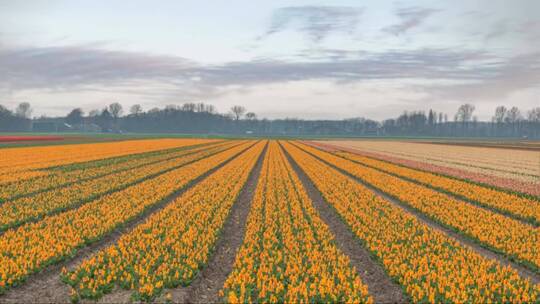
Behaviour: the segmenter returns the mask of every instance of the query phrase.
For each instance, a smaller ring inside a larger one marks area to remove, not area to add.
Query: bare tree
[[[528,112],[528,120],[532,122],[539,123],[540,121],[540,107],[535,107],[537,108],[534,108]]]
[[[209,113],[210,114],[216,114],[217,112],[216,108],[214,107],[216,106],[210,105],[205,105],[205,112]]]
[[[136,116],[140,115],[143,111],[142,106],[139,104],[135,104],[133,105],[132,105],[130,109],[130,113]]]
[[[21,102],[17,107],[15,111],[16,115],[17,116],[28,119],[31,118],[31,113],[32,115],[33,110],[31,107],[30,103],[26,102]]]
[[[248,112],[249,113],[246,113],[245,117],[247,118],[245,119],[252,121],[257,119],[257,115],[253,112]]]
[[[469,104],[464,104],[459,107],[457,112],[456,113],[454,118],[455,122],[460,122],[462,127],[463,135],[466,135],[467,131],[469,127],[469,123],[472,119],[475,108],[473,105]]]
[[[194,112],[196,108],[196,105],[193,103],[186,103],[184,104],[183,104],[181,109],[184,111],[189,112]]]
[[[493,121],[499,124],[504,122],[505,119],[507,114],[507,110],[505,106],[498,106],[495,111],[495,115],[493,117]]]
[[[197,103],[195,106],[195,112],[196,112],[200,113],[205,112],[205,104],[203,103]]]
[[[540,107],[535,107],[537,108],[534,108],[528,112],[528,117],[530,128],[531,135],[536,135],[537,138],[540,137]]]
[[[428,125],[431,127],[436,124],[437,115],[436,114],[432,109],[429,110],[428,119]]]
[[[230,109],[233,116],[236,121],[240,120],[246,111],[245,107],[237,105],[234,106],[230,108],[232,109]]]
[[[111,115],[115,121],[120,117],[123,111],[123,108],[121,104],[117,102],[116,102],[109,105],[108,110]]]
[[[464,104],[459,107],[455,117],[456,117],[456,121],[464,123],[470,122],[472,120],[474,109],[475,111],[475,106],[474,106],[470,104]]]
[[[508,112],[506,117],[506,121],[511,124],[512,130],[512,134],[514,135],[518,133],[519,133],[520,127],[520,122],[522,119],[521,113],[519,109],[518,108],[514,106]]]
[[[508,122],[513,123],[513,124],[517,122],[522,119],[521,113],[519,109],[518,108],[514,106],[508,112],[506,117]]]
[[[181,109],[181,107],[174,104],[168,104],[170,105],[166,105],[164,109],[166,111],[176,111]]]

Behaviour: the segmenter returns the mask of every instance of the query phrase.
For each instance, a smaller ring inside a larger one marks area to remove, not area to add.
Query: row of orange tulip
[[[290,143],[284,143],[285,148],[322,193],[327,202],[333,206],[338,213],[364,245],[376,256],[391,277],[400,283],[413,302],[493,303],[498,302],[538,302],[540,298],[540,291],[538,286],[523,278],[514,270],[508,266],[503,266],[494,260],[485,258],[470,248],[462,245],[447,235],[426,225],[399,207],[375,195],[372,191]]]
[[[5,174],[0,176],[0,186],[4,186],[4,184],[26,180],[30,180],[34,178],[44,177],[49,175],[51,173],[47,171],[43,171],[23,170],[25,171],[17,172],[9,172]]]
[[[244,242],[237,255],[233,270],[227,279],[220,294],[227,303],[276,303],[280,302],[293,303],[343,302],[348,303],[369,303],[374,300],[369,296],[367,286],[363,283],[350,263],[349,258],[335,246],[331,232],[318,215],[299,180],[278,144],[271,142],[264,161],[248,220]]]
[[[125,189],[103,196],[76,209],[46,218],[38,222],[25,224],[15,229],[9,230],[0,236],[0,294],[7,288],[24,280],[31,274],[56,261],[73,256],[79,248],[98,240],[126,222],[137,217],[150,207],[157,204],[198,177],[238,154],[254,143],[248,142],[241,145],[166,173]]]
[[[0,184],[4,184],[38,176],[48,175],[51,172],[35,171],[35,170],[79,162],[85,162],[100,159],[167,149],[192,145],[214,141],[216,140],[198,139],[154,139],[150,140],[135,140],[107,143],[100,143],[68,145],[1,149],[0,152]]]
[[[206,147],[215,146],[221,144],[230,143],[230,141],[221,141],[197,142],[192,145],[186,145],[164,149],[139,153],[135,153],[116,157],[111,157],[88,161],[71,163],[49,168],[51,170],[65,172],[69,172],[79,170],[89,170],[89,169],[107,166],[117,166],[127,162],[135,162],[141,159],[164,157],[189,150],[197,149]]]
[[[113,192],[143,181],[148,178],[158,175],[182,166],[186,164],[230,148],[231,144],[210,148],[206,147],[200,148],[199,152],[160,162],[130,170],[125,170],[98,178],[89,180],[82,182],[73,184],[67,187],[62,187],[39,193],[32,196],[24,197],[3,203],[0,209],[0,231],[14,227],[30,221],[34,221],[48,215],[63,211],[80,205],[90,201],[104,194]]]
[[[130,140],[112,142],[76,144],[32,147],[25,147],[2,149],[1,154],[3,157],[0,161],[0,169],[5,169],[14,166],[19,166],[23,165],[35,168],[45,168],[49,167],[75,163],[80,163],[89,161],[134,154],[161,150],[216,141],[207,139],[179,139],[152,139]]]
[[[131,170],[143,166],[178,157],[209,148],[216,145],[210,142],[209,144],[188,146],[179,148],[174,148],[119,157],[120,158],[108,158],[84,163],[81,165],[74,164],[67,170],[63,169],[49,170],[48,175],[26,180],[21,180],[3,185],[0,189],[0,201],[5,201],[14,199],[23,196],[28,196],[40,192],[69,185],[70,184],[104,176],[109,174],[127,170]]]
[[[427,215],[436,221],[455,230],[485,246],[501,252],[534,269],[538,270],[540,265],[540,229],[533,226],[489,210],[457,199],[429,188],[353,162],[334,155],[302,144],[303,148],[335,166],[350,173],[358,178],[417,210]]]
[[[459,180],[401,166],[375,159],[350,153],[342,152],[337,154],[351,160],[393,174],[413,180],[422,184],[428,186],[444,191],[475,202],[486,207],[501,211],[535,223],[540,225],[540,202],[505,192],[496,190]]]
[[[104,249],[85,261],[73,271],[63,271],[62,279],[73,288],[72,296],[95,299],[112,290],[115,285],[134,290],[133,299],[151,300],[165,288],[189,284],[198,271],[207,261],[231,208],[261,153],[266,143],[260,142],[172,202],[164,209],[148,218],[145,222],[120,238],[118,242]]]

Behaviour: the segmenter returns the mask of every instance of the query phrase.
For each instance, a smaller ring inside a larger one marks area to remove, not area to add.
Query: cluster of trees
[[[495,114],[492,119],[493,127],[492,133],[497,136],[514,136],[520,134],[530,135],[537,138],[540,138],[540,107],[537,107],[529,111],[526,118],[522,116],[521,112],[516,106],[509,109],[503,106],[498,106],[495,111]]]
[[[26,102],[18,104],[14,112],[1,105],[0,106],[0,131],[7,131],[11,132],[22,131],[26,131],[30,130],[31,126],[31,119],[32,110],[30,104]]]
[[[242,106],[233,106],[228,113],[218,113],[213,105],[201,103],[187,103],[180,105],[170,105],[163,108],[154,108],[144,112],[142,105],[132,105],[125,116],[123,106],[118,103],[112,103],[101,110],[92,110],[86,116],[81,108],[73,109],[65,118],[54,118],[60,120],[73,130],[89,130],[88,126],[94,126],[103,132],[164,133],[225,134],[288,135],[387,136],[436,136],[459,137],[515,137],[540,138],[540,107],[534,108],[524,115],[517,107],[507,108],[503,106],[497,107],[491,121],[479,121],[475,115],[475,107],[469,103],[461,105],[450,122],[447,114],[430,110],[426,113],[422,111],[405,112],[396,118],[388,119],[381,122],[369,119],[359,118],[340,120],[258,119],[256,114],[248,111]],[[32,111],[29,103],[22,103],[12,112],[0,105],[0,131],[29,131],[33,122],[30,118]],[[43,119],[34,119],[34,123]]]
[[[119,121],[123,112],[123,106],[119,103],[112,103],[107,107],[100,111],[98,110],[94,110],[90,111],[87,117],[84,117],[84,111],[80,108],[76,108],[69,112],[65,118],[65,122],[75,128],[80,128],[80,126],[87,124],[94,124],[100,127],[102,131],[106,132],[110,132],[116,130],[120,130]]]
[[[449,121],[447,114],[437,112],[430,110],[427,115],[423,111],[415,112],[406,112],[395,119],[390,119],[382,121],[382,129],[385,135],[405,135],[428,136],[449,136],[472,137],[517,137],[540,138],[540,106],[530,110],[525,117],[517,107],[513,107],[508,109],[504,106],[497,107],[491,121],[485,122],[481,121],[474,115],[475,107],[470,104],[463,104],[458,109],[454,117],[453,121]]]
[[[233,106],[228,114],[221,114],[217,112],[214,106],[202,103],[186,103],[182,105],[169,105],[162,109],[158,108],[154,108],[147,111],[143,111],[142,106],[137,104],[130,107],[128,114],[123,116],[124,110],[121,104],[117,103],[113,103],[101,110],[91,110],[86,118],[81,108],[77,108],[72,110],[65,118],[66,123],[76,127],[85,124],[94,124],[100,127],[104,132],[117,132],[121,131],[130,132],[144,132],[148,133],[155,132],[186,133],[243,133],[246,126],[244,120],[252,121],[257,119],[255,113],[251,112],[246,113],[246,109],[241,106]]]

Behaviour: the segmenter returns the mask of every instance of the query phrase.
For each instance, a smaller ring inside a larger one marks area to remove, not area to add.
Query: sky
[[[475,114],[479,120],[490,120],[497,105],[518,106],[523,114],[540,104],[540,0],[375,1],[256,1],[238,0],[224,1],[134,0],[126,1],[0,0],[0,104],[13,110],[19,102],[31,102],[35,115],[64,115],[78,106],[86,112],[119,101],[127,111],[132,104],[141,104],[144,110],[189,102],[211,103],[222,113],[234,105],[242,105],[262,118],[335,119],[365,117],[379,120],[396,116],[406,111],[435,109],[453,116],[460,104],[470,103],[476,106]]]

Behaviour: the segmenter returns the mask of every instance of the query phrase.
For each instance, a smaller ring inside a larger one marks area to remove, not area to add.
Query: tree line
[[[357,118],[338,120],[306,120],[294,118],[280,119],[259,119],[254,112],[248,112],[244,106],[234,106],[226,113],[218,113],[214,106],[203,103],[185,103],[181,105],[169,105],[162,108],[154,108],[144,111],[141,105],[132,105],[126,113],[120,103],[115,102],[100,110],[92,110],[86,116],[81,108],[75,108],[64,117],[46,118],[48,117],[31,118],[32,109],[29,103],[21,103],[12,111],[0,105],[0,131],[84,131],[146,133],[234,134],[309,136],[325,135],[332,136],[401,136],[488,137],[540,138],[540,106],[524,113],[516,107],[507,108],[503,106],[496,107],[491,121],[479,121],[475,115],[475,107],[470,104],[462,104],[450,119],[447,114],[431,110],[427,111],[406,111],[397,117],[380,121],[364,118]]]
[[[0,131],[10,132],[19,131],[30,131],[32,126],[31,116],[32,112],[31,106],[28,102],[23,102],[18,105],[14,111],[11,111],[2,105],[0,103]]]
[[[503,137],[540,138],[540,107],[533,108],[525,115],[516,107],[507,108],[504,106],[498,106],[493,114],[491,121],[481,121],[474,115],[475,107],[470,104],[464,104],[459,107],[452,120],[449,120],[448,115],[441,112],[438,113],[430,109],[427,115],[423,111],[404,113],[395,119],[387,119],[382,122],[382,128],[385,134],[396,135],[443,136],[452,137]]]

